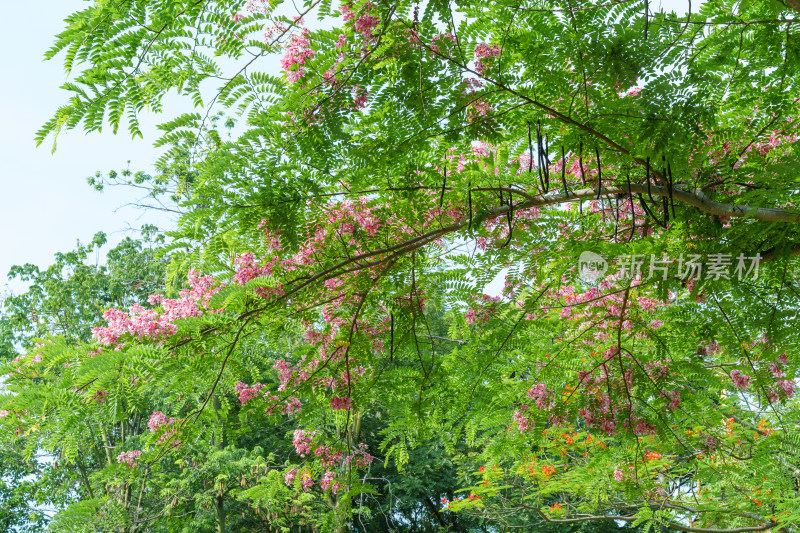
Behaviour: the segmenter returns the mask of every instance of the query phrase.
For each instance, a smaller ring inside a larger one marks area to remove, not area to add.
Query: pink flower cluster
[[[360,442],[358,450],[344,458],[344,465],[353,465],[357,468],[368,466],[374,459],[368,452],[367,454],[368,445]]]
[[[452,45],[457,43],[456,37],[452,33],[448,32],[449,33],[434,36],[431,42],[430,49],[436,53],[440,53],[441,49],[437,42],[443,42],[448,39]]]
[[[481,43],[476,46],[474,50],[475,57],[480,59],[475,60],[475,71],[480,75],[484,75],[488,66],[482,60],[500,56],[502,50],[496,44],[490,46],[484,43]]]
[[[324,467],[331,467],[336,466],[343,456],[343,452],[339,451],[333,450],[327,446],[323,445],[318,447],[314,450],[314,456],[321,458],[321,462]]]
[[[713,356],[720,352],[721,348],[716,340],[709,341],[703,341],[700,345],[699,352],[705,355],[709,355]]]
[[[307,492],[314,484],[314,482],[309,471],[304,470],[300,476],[302,489]],[[294,482],[299,472],[298,468],[291,468],[284,476],[284,482],[287,486],[291,486]]]
[[[366,106],[368,100],[369,94],[363,87],[357,86],[353,86],[351,89],[351,93],[353,97],[353,101],[352,108],[354,110],[364,109]]]
[[[307,432],[301,429],[296,429],[293,434],[293,443],[296,453],[303,457],[304,457],[311,452],[311,443],[316,433],[315,431]]]
[[[332,397],[330,403],[331,409],[336,410],[350,410],[352,407],[352,401],[350,397]]]
[[[363,13],[359,15],[353,12],[349,4],[342,4],[338,9],[342,13],[344,22],[348,22],[355,19],[352,25],[354,30],[362,35],[363,39],[367,41],[371,40],[373,36],[373,31],[380,21],[377,17],[369,13],[374,7],[371,2],[366,2],[363,7]]]
[[[302,489],[307,492],[314,484],[314,482],[309,471],[304,470],[300,476]],[[284,482],[287,486],[291,486],[296,479],[299,472],[298,468],[291,468],[284,476]],[[328,488],[322,487],[326,490]],[[337,488],[338,490],[338,483]]]
[[[794,394],[795,386],[794,382],[789,380],[781,380],[776,382],[776,384],[784,393],[787,398],[791,398]]]
[[[245,4],[245,10],[251,13],[268,14],[270,10],[269,0],[247,0]]]
[[[135,450],[120,453],[117,457],[117,462],[121,464],[124,463],[128,464],[128,468],[135,468],[137,459],[139,459],[141,455],[141,451]]]
[[[370,206],[368,198],[361,196],[357,203],[347,201],[331,206],[328,212],[328,218],[327,222],[332,226],[336,227],[335,233],[342,237],[349,237],[359,228],[371,237],[376,236],[378,230],[381,228],[382,224],[375,212],[379,206]]]
[[[766,368],[769,373],[775,378],[782,378],[786,377],[785,368],[788,360],[786,354],[784,353],[778,356],[776,361],[767,363]],[[744,389],[748,387],[752,378],[736,369],[730,372],[730,376],[733,381],[735,387],[739,389]],[[774,383],[786,398],[790,398],[794,395],[795,385],[794,380],[784,379],[780,379]],[[772,387],[766,387],[767,400],[771,403],[776,402],[780,397],[777,391]],[[765,335],[751,344],[754,349],[760,344],[764,345],[764,349],[768,349],[769,345]],[[763,366],[759,365],[759,369],[763,370]]]
[[[160,295],[151,295],[147,300],[153,305],[161,304],[163,312],[159,313],[155,310],[148,310],[140,305],[133,305],[128,313],[115,309],[107,310],[103,316],[109,326],[93,328],[92,336],[102,344],[108,346],[117,345],[123,335],[128,334],[140,339],[158,339],[176,333],[177,327],[173,322],[183,318],[200,316],[207,307],[211,296],[221,289],[210,276],[200,277],[195,269],[188,272],[188,280],[191,288],[182,290],[178,299],[167,299]]]
[[[730,372],[730,376],[733,381],[735,386],[740,389],[746,388],[749,384],[751,377],[742,373],[740,370],[737,369]]]
[[[293,34],[290,39],[289,44],[285,53],[281,60],[282,68],[287,72],[287,78],[290,83],[294,83],[301,79],[305,73],[305,66],[307,60],[314,57],[315,51],[310,48],[310,42],[308,37],[309,29],[305,28],[298,34]]]
[[[94,394],[92,398],[95,402],[100,403],[104,403],[106,400],[108,395],[106,390],[104,389],[100,389],[102,390],[97,390]]]
[[[619,427],[627,428],[640,435],[649,435],[655,431],[655,427],[644,419],[633,413],[633,406],[629,403],[613,405],[608,391],[618,391],[621,397],[625,390],[630,390],[633,386],[633,375],[632,370],[628,369],[623,377],[613,375],[610,366],[604,363],[600,365],[600,376],[594,377],[587,371],[579,372],[579,386],[585,390],[583,396],[586,400],[586,404],[578,409],[578,415],[583,417],[589,427],[596,428],[608,434],[616,433]],[[608,359],[616,356],[618,350],[614,347],[604,352],[604,358]]]
[[[280,403],[280,399],[276,396],[270,396],[264,395],[265,400],[272,402],[275,402],[266,409],[267,414],[273,415],[281,404],[279,410],[281,414],[288,415],[299,413],[302,409],[302,402],[297,398],[293,396],[288,397],[283,403]]]
[[[269,403],[266,409],[267,414],[272,415],[278,412],[285,415],[295,414],[301,411],[302,407],[302,402],[297,398],[293,396],[289,396],[285,400],[281,400],[278,396],[266,392],[262,394],[263,399]],[[242,382],[238,382],[234,387],[240,402],[243,405],[256,398],[261,392],[264,386],[262,383],[256,383],[251,387]],[[289,374],[287,379],[291,377],[291,368],[282,359],[275,363],[274,368],[279,369],[285,367]],[[282,383],[278,390],[284,390],[286,383]]]
[[[528,409],[528,405],[522,405],[516,410],[515,410],[512,416],[513,421],[517,424],[518,429],[520,433],[524,433],[535,427],[535,422],[533,419],[526,416],[526,412]]]
[[[673,412],[679,406],[680,402],[680,395],[679,391],[668,391],[663,393],[669,400],[665,408]]]
[[[304,471],[301,476],[301,486],[303,491],[307,492],[314,484],[314,482],[309,471]]]
[[[234,260],[234,264],[237,268],[232,278],[233,282],[243,287],[249,281],[258,277],[264,277],[273,275],[275,266],[279,260],[278,256],[274,256],[265,264],[259,267],[255,254],[249,252],[238,256]]]
[[[246,384],[242,382],[238,382],[235,386],[235,389],[238,394],[240,403],[243,405],[258,396],[259,392],[264,386],[263,384],[257,383],[250,387]]]
[[[332,471],[326,471],[322,478],[320,485],[323,490],[331,490],[333,494],[337,493],[340,487],[338,482],[335,481],[336,473]]]
[[[477,98],[468,103],[467,114],[467,119],[470,123],[479,118],[488,116],[494,109],[487,101],[482,98]]]
[[[487,58],[496,57],[500,55],[502,50],[496,44],[491,46],[484,43],[480,43],[475,47],[474,52],[475,56],[479,58]]]
[[[147,425],[150,431],[154,433],[161,427],[171,425],[175,423],[176,419],[172,417],[169,418],[160,411],[152,413]]]
[[[527,397],[531,399],[535,399],[535,402],[538,408],[544,410],[550,410],[554,408],[553,393],[549,391],[544,383],[539,383],[527,391]]]
[[[497,310],[497,305],[502,299],[498,296],[493,297],[488,295],[477,296],[472,294],[471,298],[474,302],[467,312],[465,316],[467,324],[479,324],[488,322]]]
[[[785,373],[783,369],[775,362],[771,362],[768,367],[771,374],[776,378],[780,378],[785,377]]]
[[[752,142],[750,138],[743,138],[736,142],[726,141],[719,147],[710,149],[706,154],[710,165],[718,165],[723,158],[731,156],[735,159],[733,165],[734,170],[740,168],[751,156],[764,157],[781,146],[796,143],[800,138],[796,130],[797,124],[792,124],[789,129],[796,131],[771,130],[768,140]],[[713,129],[706,142],[706,146],[712,146],[715,142]],[[728,189],[719,191],[725,194],[736,194],[735,186]],[[690,156],[690,162],[694,156]],[[758,111],[757,105],[754,110]]]
[[[353,25],[354,30],[362,35],[365,40],[370,40],[373,36],[373,31],[380,21],[377,17],[370,14],[363,14],[357,19]]]

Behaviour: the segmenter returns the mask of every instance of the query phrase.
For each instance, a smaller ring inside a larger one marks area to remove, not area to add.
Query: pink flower
[[[350,410],[352,407],[352,401],[350,397],[333,397],[330,401],[330,405],[333,410]]]
[[[482,43],[476,46],[474,50],[475,56],[481,58],[485,58],[496,57],[500,55],[502,50],[496,45],[489,46],[488,44]]]
[[[151,432],[156,432],[160,427],[165,426],[171,425],[175,422],[175,418],[168,418],[162,412],[159,411],[152,413],[147,425]]]
[[[134,468],[136,465],[136,461],[141,455],[141,451],[135,450],[120,453],[117,458],[117,462],[121,464],[125,462],[128,466],[128,468]]]
[[[334,481],[336,473],[332,471],[326,471],[321,480],[320,487],[321,485],[322,490],[332,490],[333,494],[337,494],[339,487],[339,483]]]
[[[787,380],[781,380],[776,383],[783,391],[787,398],[791,398],[794,393],[795,385],[793,381]]]
[[[293,34],[290,39],[288,48],[281,60],[281,66],[287,72],[287,77],[292,84],[298,81],[305,73],[303,66],[307,61],[315,56],[315,51],[310,48],[310,42],[307,36],[309,32],[308,29],[304,29],[300,34]]]
[[[672,391],[665,393],[670,400],[671,401],[667,404],[667,408],[673,411],[679,406],[680,402],[680,393],[677,391]]]
[[[0,410],[0,418],[5,418],[10,412],[11,411],[5,410]]]
[[[242,405],[243,405],[254,398],[258,396],[258,392],[263,385],[259,384],[255,384],[253,388],[247,388],[241,391],[239,395],[239,399]]]
[[[283,359],[279,359],[273,366],[274,370],[278,371],[278,376],[280,384],[277,391],[284,391],[292,377],[293,373],[291,366]]]
[[[615,467],[614,473],[613,473],[615,481],[620,482],[623,480],[624,475],[622,471],[617,467],[616,469]]]
[[[747,387],[751,378],[750,376],[744,375],[740,370],[734,370],[730,372],[730,376],[734,382],[734,384],[737,388],[742,389]]]
[[[104,388],[100,390],[96,391],[92,398],[95,401],[99,403],[103,403],[105,402],[107,397],[107,393]]]
[[[372,15],[364,14],[357,19],[353,26],[356,31],[362,34],[363,37],[368,40],[372,38],[372,31],[379,24],[379,19]]]
[[[302,67],[300,67],[295,70],[287,71],[287,81],[293,84],[300,80],[304,75],[306,70]]]
[[[286,485],[289,486],[293,483],[298,473],[298,469],[296,468],[291,468],[284,476],[284,480]]]
[[[164,296],[160,294],[153,294],[148,296],[148,302],[152,305],[157,305],[161,303],[164,299]]]
[[[545,383],[537,383],[534,387],[530,388],[527,394],[527,397],[533,399],[541,399],[547,397],[547,391]]]
[[[490,104],[482,98],[479,98],[469,103],[467,117],[470,122],[479,117],[484,117],[494,110]]]
[[[519,409],[515,410],[513,414],[512,418],[517,424],[518,429],[520,433],[524,433],[535,427],[535,422],[531,419],[526,416],[525,413],[528,408],[526,405],[521,405]]]
[[[785,376],[785,375],[784,371],[774,362],[770,362],[772,363],[769,363],[769,370],[775,378],[781,378]]]
[[[286,401],[284,406],[282,409],[283,414],[289,415],[299,413],[302,409],[302,402],[298,398],[294,397],[289,397]]]
[[[301,485],[304,491],[308,491],[314,484],[314,482],[311,475],[308,471],[304,471],[301,477]]]
[[[353,14],[349,5],[344,4],[339,7],[339,11],[344,15],[344,19],[343,17],[344,22],[347,22],[355,17],[355,16],[354,12]]]
[[[644,420],[640,420],[637,424],[634,430],[635,434],[640,435],[653,435],[656,433],[656,429],[654,425]]]
[[[302,457],[311,452],[310,444],[316,432],[307,432],[301,429],[296,429],[293,434],[293,443],[296,453]]]
[[[354,97],[353,106],[354,109],[361,109],[365,108],[368,100],[369,93],[364,90],[357,87],[354,87],[351,91]]]
[[[497,308],[497,304],[501,301],[501,297],[492,297],[487,295],[477,296],[474,295],[469,298],[475,301],[464,316],[466,321],[469,325],[488,322],[496,312]]]
[[[163,303],[163,313],[145,309],[140,305],[132,306],[129,313],[116,309],[107,310],[103,316],[107,323],[107,327],[99,327],[92,330],[93,337],[102,344],[108,346],[118,345],[123,335],[131,335],[140,339],[157,339],[173,334],[178,330],[173,321],[183,318],[201,316],[212,295],[221,290],[222,286],[216,284],[211,276],[199,276],[196,270],[189,270],[188,277],[190,288],[182,290],[178,299],[165,299],[160,295],[153,295],[148,298],[150,303]]]

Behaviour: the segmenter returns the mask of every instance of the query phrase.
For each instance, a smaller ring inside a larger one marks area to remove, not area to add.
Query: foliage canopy
[[[369,507],[394,489],[375,476],[380,466],[413,475],[432,453],[458,484],[428,503],[426,513],[440,528],[509,528],[607,521],[701,533],[794,529],[800,519],[797,461],[798,277],[798,107],[800,54],[797,12],[783,2],[707,1],[688,13],[655,12],[647,1],[357,1],[335,5],[329,0],[284,4],[277,1],[99,0],[70,17],[47,57],[64,57],[71,98],[38,133],[39,143],[69,128],[126,127],[137,136],[142,111],[168,112],[167,95],[186,96],[199,111],[167,117],[156,145],[165,148],[157,176],[135,175],[159,194],[171,194],[186,211],[166,248],[172,281],[188,276],[188,286],[172,297],[155,294],[126,311],[111,309],[89,343],[66,335],[50,337],[8,365],[2,424],[3,437],[77,462],[98,431],[104,446],[84,483],[89,497],[57,515],[50,527],[129,530],[248,530],[272,527],[337,531],[360,528],[379,507],[388,530],[414,527],[393,522],[398,506]],[[142,497],[165,501],[165,509],[141,506]],[[505,280],[502,288],[483,294],[494,279]]]

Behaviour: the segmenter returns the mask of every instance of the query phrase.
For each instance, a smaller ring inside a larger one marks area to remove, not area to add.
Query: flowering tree
[[[174,90],[202,109],[164,123],[162,168],[191,169],[152,180],[175,180],[187,207],[171,246],[174,272],[187,268],[189,285],[176,299],[156,294],[127,310],[109,309],[91,344],[77,344],[54,338],[8,367],[7,387],[15,392],[0,411],[6,436],[41,434],[40,447],[71,436],[70,420],[91,416],[125,428],[131,406],[145,398],[165,398],[139,435],[120,429],[108,436],[109,463],[94,480],[106,493],[91,504],[128,527],[143,527],[133,496],[178,463],[186,476],[214,476],[205,503],[214,509],[217,531],[228,528],[231,504],[245,507],[271,525],[340,531],[357,526],[375,486],[375,457],[402,470],[417,447],[437,443],[459,467],[460,488],[436,501],[435,515],[480,517],[499,528],[612,520],[703,533],[793,529],[799,520],[796,459],[797,288],[794,254],[800,253],[797,203],[798,14],[780,2],[709,2],[684,14],[653,12],[648,2],[348,2],[309,1],[296,8],[276,2],[141,0],[121,5],[100,2],[70,18],[49,56],[64,51],[73,97],[40,132],[39,139],[82,124],[89,131],[126,122],[134,135],[142,108],[161,110],[162,97]],[[270,456],[227,445],[233,437],[253,445],[255,428],[271,427],[292,439],[290,454]],[[363,428],[377,419],[380,440],[371,447]],[[167,493],[178,506],[187,496],[177,489]],[[278,55],[281,75],[267,73]]]

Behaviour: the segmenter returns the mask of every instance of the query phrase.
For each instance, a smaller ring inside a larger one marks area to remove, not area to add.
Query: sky
[[[98,230],[108,232],[110,244],[126,236],[126,227],[140,228],[145,222],[165,227],[171,223],[164,215],[123,206],[139,198],[142,194],[118,188],[99,193],[86,184],[86,178],[98,171],[120,170],[129,166],[133,170],[151,171],[159,154],[151,147],[156,135],[157,116],[144,117],[143,139],[133,139],[123,130],[116,136],[109,132],[86,134],[81,130],[66,132],[59,137],[57,151],[51,155],[52,138],[37,148],[34,141],[34,134],[66,100],[67,93],[59,88],[67,79],[60,58],[44,62],[43,55],[64,25],[63,18],[87,5],[83,0],[47,0],[39,3],[35,22],[30,23],[30,6],[23,2],[10,2],[4,5],[4,15],[0,20],[0,58],[5,80],[0,86],[0,232],[0,292],[3,292],[5,276],[12,265],[30,263],[42,266],[51,264],[55,253],[73,249],[78,241],[86,244]],[[6,288],[18,290],[19,284],[13,283]]]
[[[59,136],[57,151],[51,154],[52,138],[37,149],[33,135],[67,99],[67,92],[58,88],[67,80],[60,58],[44,62],[43,54],[53,44],[54,36],[64,27],[63,18],[87,5],[85,0],[45,0],[39,3],[34,23],[30,23],[30,8],[26,2],[9,2],[4,7],[4,15],[0,20],[0,63],[6,76],[0,87],[0,239],[0,293],[10,290],[19,291],[24,285],[18,282],[4,282],[11,265],[29,263],[45,266],[51,264],[54,253],[72,250],[78,241],[86,244],[98,230],[109,234],[109,247],[147,222],[166,229],[174,222],[165,215],[124,206],[139,199],[142,193],[117,187],[98,193],[86,184],[86,178],[98,171],[120,170],[126,168],[151,172],[160,153],[151,146],[157,135],[156,125],[162,117],[147,114],[141,117],[144,138],[133,139],[122,128],[117,136],[109,132],[85,134],[82,130],[65,131]],[[688,0],[651,1],[651,9],[665,8],[685,12]]]

